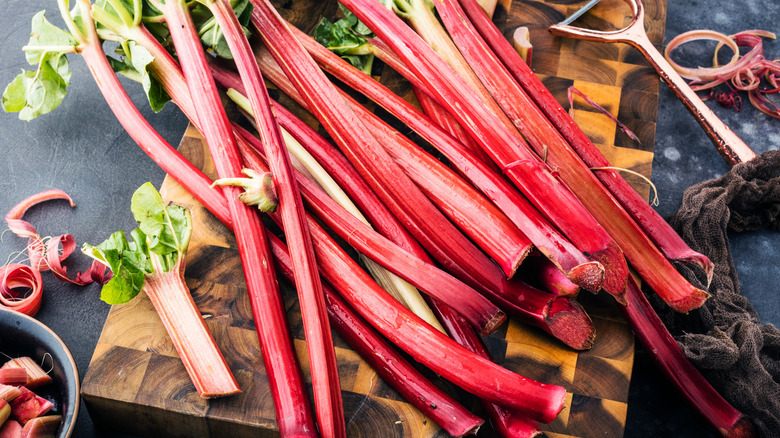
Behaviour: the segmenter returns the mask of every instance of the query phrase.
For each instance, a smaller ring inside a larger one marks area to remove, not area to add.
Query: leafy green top
[[[154,265],[159,266],[163,272],[168,272],[178,267],[185,256],[192,230],[191,216],[188,210],[174,205],[166,206],[161,196],[151,183],[145,183],[134,193],[131,203],[131,210],[140,227],[131,232],[132,241],[128,242],[123,231],[117,231],[106,240],[97,246],[86,244],[82,247],[83,252],[107,265],[113,273],[112,279],[104,285],[101,294],[101,299],[110,304],[121,304],[127,302],[140,292],[146,276],[155,275]],[[151,258],[157,259],[153,266]]]
[[[35,71],[22,71],[7,87],[2,96],[2,105],[6,112],[19,112],[19,118],[28,121],[57,108],[67,93],[66,89],[69,84],[71,74],[66,54],[76,52],[78,41],[69,33],[56,27],[45,18],[45,11],[40,11],[32,19],[31,37],[24,49],[28,63],[39,66]]]
[[[314,31],[314,39],[327,48],[349,62],[354,66],[367,74],[371,74],[374,56],[370,51],[368,46],[370,38],[374,36],[373,32],[350,11],[339,3],[340,10],[345,17],[332,23],[324,16]]]

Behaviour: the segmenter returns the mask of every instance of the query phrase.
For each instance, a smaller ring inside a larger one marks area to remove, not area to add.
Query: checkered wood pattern
[[[273,409],[233,236],[173,180],[167,177],[161,190],[165,199],[192,209],[195,226],[185,274],[196,301],[244,392],[240,395],[206,402],[198,397],[149,300],[143,294],[128,304],[112,307],[81,388],[94,422],[106,427],[152,437],[278,436]],[[554,1],[546,2],[500,0],[495,19],[508,35],[519,24],[531,27],[534,47],[534,69],[562,102],[566,101],[566,88],[572,84],[616,115],[639,135],[642,145],[633,144],[604,117],[575,101],[575,119],[614,164],[650,176],[657,104],[658,81],[647,65],[627,48],[555,39],[546,33],[546,24],[556,22],[578,7],[581,2]],[[597,338],[592,350],[579,353],[564,347],[539,330],[513,321],[485,340],[496,361],[509,369],[538,380],[567,387],[566,409],[551,424],[542,426],[550,437],[623,436],[634,351],[634,337],[609,297],[584,294],[581,300],[596,324]],[[368,365],[339,338],[335,338],[349,434],[354,437],[438,437],[447,435],[382,381]],[[335,14],[335,3],[309,0],[277,3],[287,19],[310,32],[317,16]],[[629,11],[620,0],[604,0],[583,24],[603,28],[623,24]],[[178,149],[209,175],[215,172],[199,132],[189,127]],[[282,288],[295,343],[306,376],[308,372],[306,349],[294,290],[284,284]],[[659,5],[647,4],[648,30],[654,41],[662,40],[666,2]],[[395,72],[380,67],[375,72],[380,80],[405,97],[413,99],[411,91]],[[440,382],[465,404],[479,412],[478,404],[469,396],[446,382]],[[485,424],[479,436],[494,436],[491,426]],[[307,121],[317,128],[317,121],[308,116]],[[290,101],[279,95],[283,105]],[[646,192],[640,181],[636,188]]]

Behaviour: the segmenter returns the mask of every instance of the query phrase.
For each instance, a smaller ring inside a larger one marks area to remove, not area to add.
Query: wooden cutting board
[[[240,396],[208,401],[199,398],[146,295],[141,295],[128,304],[111,308],[81,388],[92,420],[99,426],[150,437],[253,437],[278,435],[274,414],[233,236],[172,179],[166,177],[161,190],[165,199],[192,209],[195,226],[185,274],[196,301],[244,392]],[[494,19],[508,36],[520,24],[531,27],[534,50],[533,68],[562,102],[566,101],[566,89],[572,84],[617,116],[639,136],[642,145],[634,144],[606,118],[576,101],[574,117],[615,166],[625,167],[649,176],[651,170],[659,82],[650,68],[630,48],[550,38],[545,27],[565,17],[582,2],[550,1],[542,2],[501,0]],[[598,337],[592,350],[579,353],[562,346],[540,330],[512,321],[485,340],[497,363],[534,379],[567,387],[566,407],[556,420],[542,428],[552,437],[623,436],[634,351],[634,337],[612,302],[608,297],[585,294],[580,298],[595,323]],[[430,437],[447,435],[382,381],[339,337],[335,338],[349,435],[356,437]],[[312,0],[299,0],[276,5],[288,19],[305,31],[311,31],[321,15],[333,16],[336,3]],[[603,0],[583,23],[603,29],[624,25],[631,11],[619,0]],[[215,172],[199,132],[189,127],[178,149],[211,177]],[[305,375],[308,369],[302,326],[294,291],[282,285],[292,332]],[[662,42],[665,17],[665,0],[646,5],[648,31],[653,41]],[[402,95],[412,97],[410,90],[394,72],[381,68],[374,72],[381,81]],[[442,381],[466,406],[477,407],[472,398]],[[496,435],[487,424],[479,436]],[[648,189],[637,180],[636,188],[647,195]]]

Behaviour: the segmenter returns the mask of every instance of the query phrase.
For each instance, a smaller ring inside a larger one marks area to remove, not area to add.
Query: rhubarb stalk
[[[267,245],[264,232],[258,232],[254,239],[239,239],[239,249],[245,266],[252,266],[251,273],[246,276],[248,293],[261,347],[265,353],[263,358],[268,374],[281,435],[308,434],[314,433],[314,425],[308,406],[308,398],[303,386],[302,377],[289,338],[289,332],[273,269],[267,261]],[[89,66],[102,94],[119,122],[144,151],[170,175],[185,187],[200,202],[208,208],[225,225],[232,228],[233,221],[225,199],[220,191],[210,188],[211,181],[159,136],[143,118],[125,92],[103,53],[91,16],[92,8],[88,2],[79,0],[79,6],[84,27],[87,33],[83,34],[70,16],[66,7],[60,8],[70,31],[78,38],[80,52]],[[172,81],[182,95],[186,94],[186,83],[177,68],[170,68],[172,58],[156,44],[148,44],[155,57],[155,62],[168,62],[167,66],[156,71],[163,78],[167,72],[178,80]],[[142,41],[154,41],[143,28],[131,27],[131,31]],[[195,114],[183,108],[190,118]]]
[[[463,270],[454,272],[493,301],[501,308],[522,321],[538,326],[575,349],[588,349],[593,343],[594,329],[589,317],[576,302],[537,290],[519,281],[508,281],[494,269],[482,273],[483,276],[476,280]],[[361,251],[380,262],[389,269],[398,270],[399,274],[421,271],[421,268],[404,268],[410,261],[427,260],[427,255],[421,250],[412,249],[416,255],[407,254],[404,249],[395,247],[391,242],[382,242],[382,238],[368,234],[366,228],[350,220],[314,187],[309,182],[299,179],[302,192],[308,203],[322,221]],[[465,300],[471,294],[460,292],[458,300],[453,300],[445,295],[439,295],[423,283],[414,283],[423,289],[461,312],[478,329],[484,331],[481,325],[474,323],[482,321],[469,315],[481,315],[468,308],[469,301]],[[236,127],[242,138],[251,143],[255,142],[254,137]],[[245,154],[245,159],[264,170],[263,165],[251,156]],[[435,283],[441,285],[448,276],[441,276]],[[287,117],[283,111],[277,111],[282,121]],[[456,290],[451,287],[444,287],[445,292]],[[416,277],[405,277],[414,282]],[[216,76],[223,79],[223,73]]]
[[[176,206],[166,206],[159,194],[150,183],[146,183],[134,193],[131,208],[139,227],[131,233],[133,240],[132,244],[126,241],[124,232],[119,231],[96,247],[85,243],[82,252],[110,267],[114,275],[101,291],[101,299],[110,304],[122,304],[134,298],[142,289],[150,299],[199,394],[205,398],[225,396],[241,392],[236,382],[197,308],[184,279],[185,255],[192,231],[191,216],[187,210]]]
[[[363,74],[350,67],[332,53],[320,46],[300,32],[296,32],[297,37],[324,68],[333,73],[351,87],[368,96],[411,127],[445,155],[450,162],[454,165],[488,196],[532,241],[537,248],[550,258],[569,275],[571,279],[589,290],[599,290],[603,276],[603,271],[599,274],[593,271],[604,269],[596,264],[586,265],[587,259],[553,227],[521,196],[502,179],[459,143],[447,135],[426,117],[406,102]],[[425,85],[418,81],[420,87]]]
[[[532,245],[529,239],[524,235],[486,198],[439,161],[413,143],[341,90],[337,90],[359,118],[373,133],[376,138],[404,172],[411,178],[425,195],[454,223],[499,265],[507,277],[512,277],[515,271],[530,250]],[[309,108],[266,51],[261,49],[257,52],[266,75],[274,84],[304,107]]]
[[[525,136],[539,155],[545,154],[549,164],[557,169],[562,180],[572,189],[582,202],[616,241],[633,267],[655,292],[671,307],[680,312],[687,312],[700,306],[709,295],[687,282],[665,258],[634,220],[625,211],[589,168],[598,163],[591,162],[586,165],[525,91],[536,88],[537,94],[543,94],[544,88],[526,66],[523,78],[526,83],[534,81],[535,85],[521,87],[493,52],[455,0],[434,0],[445,24],[464,53],[471,56],[470,60],[480,77]],[[642,205],[641,209],[649,220],[665,235],[664,241],[675,241],[678,249],[682,239],[670,237],[674,232],[653,210],[625,181],[617,172],[609,177],[605,175],[603,179],[623,180],[622,189],[616,189],[637,206]],[[517,66],[525,65],[513,50],[506,50],[499,51],[506,58],[514,58]],[[685,257],[697,260],[706,268],[706,262],[689,251]],[[606,160],[601,157],[599,167],[608,167]],[[592,157],[596,156],[593,147],[586,150]],[[477,15],[484,21],[486,16],[477,11],[472,16]],[[569,127],[566,131],[574,131],[575,127]]]
[[[505,315],[489,301],[472,289],[431,265],[413,256],[375,232],[369,227],[347,212],[312,183],[303,177],[297,178],[301,192],[308,203],[324,223],[335,231],[344,239],[360,251],[390,270],[426,292],[438,297],[459,310],[479,330],[486,334],[495,330],[505,319]],[[259,150],[256,139],[241,128],[236,128],[238,133],[242,133],[241,139],[247,142],[249,147],[254,148],[254,155],[242,147],[247,164],[257,170],[266,171],[266,166],[258,152]]]
[[[559,386],[542,384],[520,376],[470,352],[440,332],[432,328],[402,306],[374,283],[336,243],[318,225],[311,226],[322,274],[352,307],[392,342],[411,355],[414,359],[463,389],[489,401],[513,408],[541,422],[551,422],[562,408],[566,390]]]
[[[722,436],[730,438],[745,437],[752,437],[756,435],[755,429],[751,421],[727,402],[705,379],[685,355],[677,342],[668,331],[632,277],[628,284],[626,296],[628,304],[620,308],[645,349],[650,353],[653,360],[665,376],[692,405]]]
[[[349,307],[347,303],[324,283],[323,288],[328,306],[328,311],[333,327],[339,334],[377,373],[383,380],[395,389],[410,403],[417,407],[421,412],[441,426],[449,434],[457,437],[475,432],[484,421],[472,414],[443,391],[428,380],[401,355],[378,333]],[[271,245],[279,271],[288,279],[292,280],[292,266],[286,247],[278,238],[272,236]]]
[[[221,0],[205,1],[221,28],[239,72],[259,130],[280,202],[279,213],[282,217],[296,275],[296,285],[307,344],[312,380],[315,406],[320,432],[327,437],[346,437],[346,430],[338,371],[332,337],[327,317],[327,312],[310,236],[306,227],[302,202],[293,176],[290,158],[271,110],[268,94],[251,48],[235,15],[226,3]],[[199,67],[204,70],[201,74],[209,76],[209,68],[201,51]],[[224,135],[231,136],[229,123],[225,117]],[[189,77],[186,62],[182,64],[185,77]],[[235,169],[226,170],[226,176]],[[172,32],[176,44],[176,32]]]
[[[331,176],[303,146],[286,129],[282,128],[282,134],[287,148],[291,156],[295,158],[293,165],[300,173],[317,184],[329,196],[351,214],[366,225],[372,226],[351,199]],[[364,255],[359,254],[362,263],[377,282],[381,286],[408,308],[427,322],[443,332],[444,330],[417,289],[412,285]],[[252,109],[247,107],[244,96],[232,88],[227,91],[229,97],[248,113]],[[247,157],[242,150],[242,154],[246,163]]]
[[[500,167],[504,173],[548,219],[554,222],[578,248],[603,264],[607,274],[603,288],[619,299],[624,290],[627,273],[626,264],[617,246],[575,196],[529,148],[518,134],[513,134],[484,104],[460,77],[418,36],[400,21],[398,17],[368,0],[345,0],[341,2],[389,45],[425,85],[425,90],[453,115]]]

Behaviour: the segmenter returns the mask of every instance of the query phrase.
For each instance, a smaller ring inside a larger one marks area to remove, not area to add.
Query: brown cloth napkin
[[[780,151],[769,151],[748,162],[736,165],[723,177],[693,185],[684,192],[681,209],[667,220],[693,249],[706,255],[715,263],[714,277],[708,290],[712,295],[703,307],[686,315],[677,314],[661,304],[651,292],[649,295],[660,315],[689,358],[720,393],[735,407],[750,417],[765,437],[780,436],[780,331],[773,324],[762,324],[749,301],[741,294],[738,280],[730,249],[728,233],[764,229],[780,230]],[[702,285],[702,273],[680,264],[679,269],[695,284]]]

